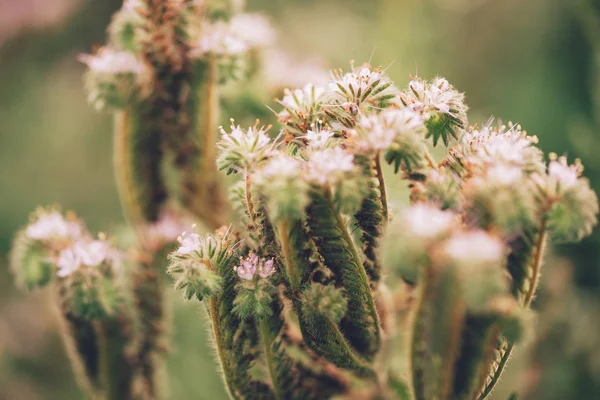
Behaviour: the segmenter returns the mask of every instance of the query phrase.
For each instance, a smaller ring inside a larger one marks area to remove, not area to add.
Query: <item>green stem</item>
[[[346,224],[341,214],[334,209],[331,197],[331,190],[326,190],[326,198],[331,214],[335,217],[336,225],[342,236],[342,239],[346,242],[347,246],[350,251],[359,277],[363,292],[364,292],[369,310],[370,315],[373,320],[376,332],[375,337],[376,342],[375,347],[380,348],[381,337],[379,317],[378,315],[370,288],[369,279],[364,267],[360,256],[357,250],[354,242],[348,231]]]
[[[381,201],[384,218],[385,223],[389,222],[389,216],[387,196],[386,185],[385,186],[384,176],[381,165],[381,157],[379,152],[375,158],[375,163],[377,178],[379,182],[379,188],[381,196]]]
[[[135,187],[135,181],[132,170],[131,149],[132,145],[130,136],[131,110],[127,109],[119,112],[115,115],[113,151],[114,172],[122,207],[127,220],[133,225],[139,224],[144,221],[143,213],[133,190]]]
[[[259,321],[259,330],[261,334],[265,357],[268,369],[270,379],[272,383],[274,391],[275,396],[277,400],[284,400],[285,398],[283,394],[283,391],[279,384],[279,380],[277,378],[275,362],[273,352],[272,344],[273,340],[268,322],[265,318]]]
[[[208,311],[211,322],[211,326],[218,360],[221,368],[223,380],[229,397],[234,400],[243,400],[237,393],[231,381],[233,374],[229,371],[229,367],[226,362],[223,339],[219,327],[219,306],[215,298],[211,297],[208,301]]]
[[[94,321],[93,323],[96,333],[99,358],[99,367],[100,379],[102,387],[103,399],[106,400],[118,400],[113,396],[114,392],[112,382],[112,372],[110,366],[110,351],[106,333],[105,327],[101,321]]]

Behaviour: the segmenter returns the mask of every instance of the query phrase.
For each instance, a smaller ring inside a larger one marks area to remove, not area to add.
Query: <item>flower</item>
[[[79,56],[79,60],[88,66],[91,71],[96,74],[109,74],[113,75],[124,74],[142,74],[146,69],[145,64],[138,60],[134,54],[124,51],[118,51],[108,47],[102,47],[95,55],[83,54]]]
[[[475,264],[480,263],[495,263],[500,261],[505,257],[506,251],[505,247],[502,241],[497,238],[490,235],[484,231],[477,230],[477,231],[462,232],[455,235],[448,240],[444,248],[447,255],[457,262],[466,262]]]
[[[388,149],[396,140],[399,145],[403,142],[401,136],[417,135],[422,137],[426,131],[423,119],[421,115],[407,108],[403,109],[391,109],[385,110],[378,114],[366,116],[359,119],[358,124],[358,129],[354,130],[354,139],[356,147],[361,151],[380,151]]]
[[[404,211],[403,220],[414,235],[422,238],[431,239],[445,232],[450,230],[455,222],[455,216],[453,213],[439,210],[439,209],[427,204],[418,204]]]
[[[188,233],[184,232],[178,238],[180,245],[176,252],[182,255],[187,255],[199,251],[201,247],[201,243],[200,236],[196,233]]]
[[[267,278],[275,272],[274,263],[273,259],[267,260],[262,259],[252,252],[244,259],[240,257],[240,265],[233,268],[241,279],[248,280],[252,280],[257,275],[261,278]]]
[[[517,166],[513,166],[502,163],[499,163],[489,168],[486,172],[486,178],[490,183],[494,183],[502,185],[513,185],[520,181],[523,177],[523,173],[522,169]]]
[[[318,131],[308,130],[306,136],[301,137],[308,140],[309,147],[316,149],[320,149],[324,148],[330,138],[334,136],[334,133],[328,130],[320,130]]]
[[[80,253],[73,247],[71,247],[61,250],[56,264],[59,270],[58,269],[57,275],[62,278],[69,276],[79,268],[82,262]]]
[[[82,236],[82,228],[78,222],[66,221],[60,213],[56,211],[52,211],[48,213],[42,213],[35,222],[29,225],[26,229],[26,235],[33,240],[48,240],[52,239],[65,240],[72,240]]]
[[[566,161],[562,162],[554,160],[549,163],[548,168],[548,174],[555,179],[562,189],[567,189],[572,187],[576,185],[579,175],[578,165],[567,166]]]
[[[108,258],[110,254],[110,248],[109,243],[105,240],[94,240],[90,241],[80,241],[76,243],[73,248],[75,252],[79,257],[82,264],[91,267],[98,266]]]
[[[312,152],[309,157],[307,165],[308,170],[305,178],[310,182],[324,185],[328,182],[337,181],[343,179],[345,173],[352,171],[354,167],[353,161],[354,157],[352,154],[345,152],[340,146],[333,149],[320,150]]]
[[[306,120],[310,120],[316,113],[320,112],[319,108],[326,90],[322,87],[309,83],[301,89],[285,89],[283,99],[278,102],[285,108],[278,115],[279,121],[286,123],[296,120],[295,123],[300,123]]]
[[[245,130],[231,120],[231,133],[226,132],[222,127],[219,128],[222,135],[218,145],[220,152],[217,163],[220,170],[226,170],[229,172],[236,172],[256,165],[269,158],[273,146],[271,138],[266,134],[271,127],[259,127],[256,125]]]
[[[355,106],[360,106],[365,103],[371,106],[382,108],[398,103],[398,96],[399,92],[385,72],[378,68],[374,69],[368,64],[357,70],[353,67],[351,72],[344,74],[340,71],[332,71],[329,89],[332,95],[332,100],[343,103],[348,103]]]

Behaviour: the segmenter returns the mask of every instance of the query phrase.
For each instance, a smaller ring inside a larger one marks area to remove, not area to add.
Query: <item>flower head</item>
[[[34,222],[26,228],[26,234],[30,239],[42,241],[55,240],[74,240],[80,237],[83,233],[83,229],[79,222],[72,221],[68,221],[57,211],[52,211],[48,212],[42,211]]]
[[[217,162],[219,169],[232,173],[252,167],[269,158],[272,152],[273,144],[271,139],[267,134],[269,127],[259,127],[256,125],[245,130],[238,125],[237,127],[232,120],[231,128],[231,132],[227,132],[221,127],[222,138],[218,144],[220,152]]]
[[[183,232],[178,238],[180,245],[176,252],[182,255],[188,255],[199,251],[201,247],[201,243],[200,236],[195,232],[189,233]]]
[[[70,275],[78,269],[82,263],[81,256],[79,252],[73,247],[62,249],[59,255],[58,259],[56,263],[58,270],[57,275],[62,278],[66,277]]]
[[[412,234],[420,238],[431,239],[450,230],[455,222],[455,216],[452,212],[442,211],[435,207],[425,204],[417,204],[404,212],[402,218],[406,225]]]
[[[449,84],[447,80],[439,77],[429,81],[416,77],[409,83],[409,87],[400,96],[402,104],[415,112],[422,114],[426,122],[428,130],[427,138],[432,136],[434,145],[436,145],[440,137],[446,146],[452,138],[456,139],[459,137],[458,132],[467,126],[467,118],[466,114],[467,108],[464,102],[464,94],[455,90],[453,86]]]
[[[343,179],[346,174],[354,169],[354,156],[338,147],[332,149],[320,150],[312,152],[307,163],[307,167],[306,178],[309,182],[324,185],[327,183],[338,182]]]
[[[483,231],[473,231],[463,232],[456,234],[449,239],[444,246],[445,252],[449,257],[459,263],[467,263],[476,265],[482,263],[497,263],[502,261],[506,255],[506,250],[505,246],[501,240]]]
[[[258,257],[259,256],[252,252],[245,258],[240,258],[240,264],[234,268],[240,278],[246,280],[253,280],[257,276],[264,279],[275,273],[274,263],[274,259],[265,260]]]

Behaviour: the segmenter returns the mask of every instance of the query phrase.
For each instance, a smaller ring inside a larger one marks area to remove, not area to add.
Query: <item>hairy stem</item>
[[[218,301],[212,296],[208,301],[208,307],[207,307],[210,319],[213,336],[218,362],[221,368],[222,375],[226,390],[230,398],[234,400],[243,400],[238,395],[231,381],[233,378],[233,373],[229,371],[228,364],[224,361],[226,358],[223,339],[219,327],[219,308]]]
[[[280,386],[277,373],[273,351],[273,339],[267,319],[262,319],[259,323],[259,330],[262,337],[263,350],[267,365],[270,380],[273,386],[275,396],[277,400],[285,400],[284,391]]]
[[[381,165],[381,156],[379,152],[375,158],[375,165],[377,178],[379,182],[379,188],[381,196],[380,196],[383,214],[385,223],[389,222],[389,218],[388,203],[387,198],[386,187],[384,179],[384,176]]]

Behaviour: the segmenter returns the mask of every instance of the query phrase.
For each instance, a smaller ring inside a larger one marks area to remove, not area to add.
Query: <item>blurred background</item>
[[[530,133],[539,136],[541,149],[581,158],[594,188],[600,190],[600,2],[591,0],[248,0],[248,9],[265,13],[278,30],[278,44],[294,61],[309,65],[295,76],[298,85],[320,72],[314,68],[347,67],[350,60],[361,63],[373,56],[372,64],[387,66],[393,79],[403,88],[412,73],[427,77],[442,75],[467,95],[471,122],[484,123],[492,114],[499,120],[518,122]],[[66,209],[75,209],[93,230],[108,229],[124,223],[111,173],[111,116],[97,113],[87,105],[82,83],[83,66],[76,61],[76,56],[105,41],[105,27],[121,0],[0,0],[0,400],[81,399],[57,333],[47,293],[28,295],[17,292],[7,268],[7,254],[15,231],[27,221],[28,215],[37,205],[59,203]],[[548,255],[540,293],[533,306],[540,311],[531,340],[519,348],[493,399],[506,399],[511,390],[518,389],[521,399],[600,399],[600,232],[579,244],[553,247]],[[169,365],[171,399],[225,399],[198,308],[175,299],[172,350]],[[249,110],[261,118],[269,118],[267,108],[245,107],[242,100],[229,99],[224,117],[242,119]],[[286,62],[276,54],[266,64],[271,81],[286,74]],[[395,183],[398,199],[405,184]],[[270,82],[274,88],[287,82]]]

